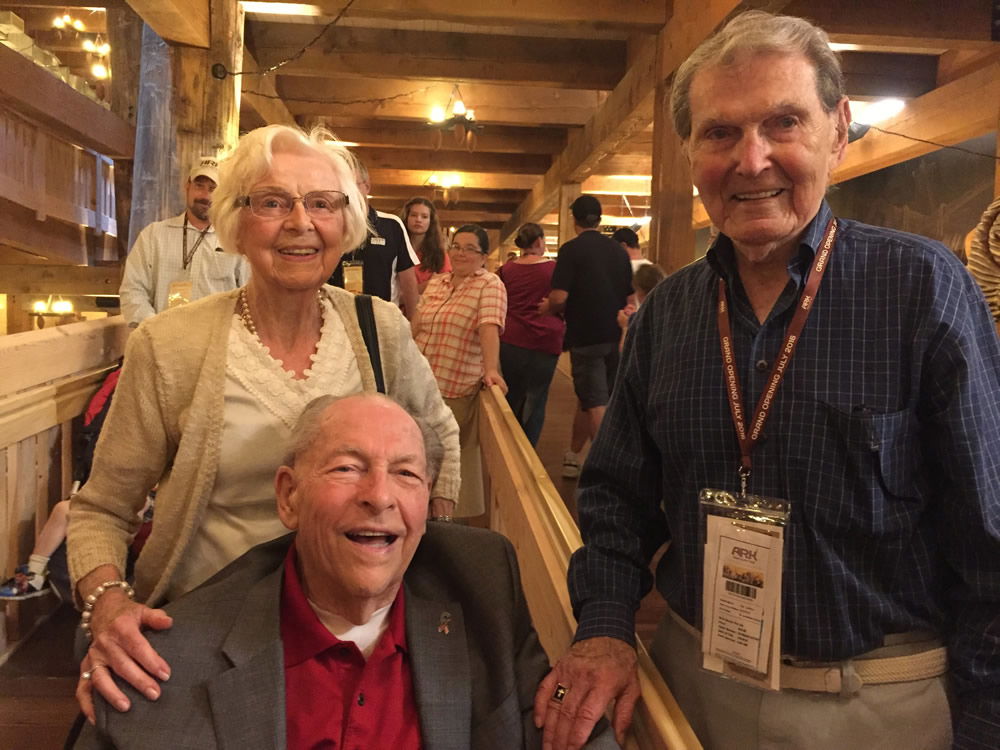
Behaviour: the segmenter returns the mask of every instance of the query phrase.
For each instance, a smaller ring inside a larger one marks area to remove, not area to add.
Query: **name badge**
[[[386,245],[386,241],[384,237],[378,236],[372,236],[369,241],[371,245],[379,245],[383,246]]]
[[[720,490],[702,490],[701,500],[705,523],[704,556],[702,652],[704,669],[768,690],[780,690],[781,620],[781,597],[784,530],[789,506],[786,501],[750,495],[739,495]]]
[[[363,290],[363,262],[359,257],[352,260],[345,260],[342,265],[345,291],[346,290],[359,295]]]
[[[167,308],[173,308],[187,303],[191,300],[193,293],[193,286],[190,280],[184,281],[174,281],[170,283],[168,287]]]

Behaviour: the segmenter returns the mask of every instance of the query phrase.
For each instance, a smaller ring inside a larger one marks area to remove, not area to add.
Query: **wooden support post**
[[[662,80],[657,86],[654,117],[651,199],[651,212],[653,219],[651,223],[648,256],[651,261],[660,265],[669,275],[694,260],[695,241],[692,223],[692,184],[689,164],[680,139],[675,132],[669,114],[669,85]]]
[[[132,247],[139,232],[150,223],[180,212],[182,202],[177,187],[180,183],[175,162],[175,141],[171,97],[163,94],[172,90],[171,59],[173,50],[147,25],[143,25],[143,31],[132,196],[128,236],[128,249]]]
[[[25,307],[29,302],[24,295],[8,294],[7,301],[7,334],[11,334],[34,330],[34,321],[31,315],[26,311]]]
[[[142,57],[142,44],[143,22],[126,4],[121,7],[108,7],[107,12],[108,41],[111,45],[111,65],[113,73],[111,87],[111,110],[134,128],[137,120],[139,80],[141,66],[136,64]],[[114,185],[117,250],[118,260],[123,260],[127,254],[132,196],[132,182],[133,160],[117,159],[114,163]]]
[[[174,110],[176,114],[177,143],[176,158],[182,181],[192,166],[203,156],[218,155],[236,146],[238,135],[241,75],[226,75],[222,80],[213,76],[212,67],[220,64],[230,73],[241,72],[243,64],[243,11],[237,0],[210,0],[211,45],[208,50],[190,47],[180,47],[175,50],[174,63]]]
[[[217,155],[235,146],[238,136],[238,121],[240,76],[230,74],[242,71],[243,29],[243,11],[237,0],[211,0],[211,45],[209,49],[167,46],[149,27],[144,28],[139,118],[134,190],[129,246],[141,229],[150,223],[178,213],[183,209],[182,191],[189,170],[203,155]],[[212,75],[212,67],[218,63],[228,72],[222,80]],[[173,92],[170,97],[163,96],[164,91]]]
[[[576,236],[575,223],[570,210],[570,206],[573,202],[582,193],[582,185],[578,183],[566,183],[560,186],[559,207],[559,229],[558,238],[560,247]]]

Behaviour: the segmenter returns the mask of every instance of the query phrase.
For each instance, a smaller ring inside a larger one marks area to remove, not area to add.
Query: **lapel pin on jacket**
[[[446,611],[441,613],[439,624],[437,631],[445,635],[448,635],[450,631],[450,624],[452,617],[449,612]]]

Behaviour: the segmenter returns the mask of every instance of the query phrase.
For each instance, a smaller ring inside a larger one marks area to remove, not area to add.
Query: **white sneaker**
[[[580,466],[578,457],[573,451],[567,450],[564,455],[562,466],[562,478],[573,479],[578,478],[580,471]]]

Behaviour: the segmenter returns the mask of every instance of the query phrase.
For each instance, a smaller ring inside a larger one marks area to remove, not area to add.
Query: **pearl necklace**
[[[258,332],[249,308],[248,302],[247,287],[241,287],[238,297],[238,309],[240,319],[252,336],[260,339]],[[317,303],[319,307],[320,317],[322,322],[323,309],[322,300],[322,291],[317,289]]]

